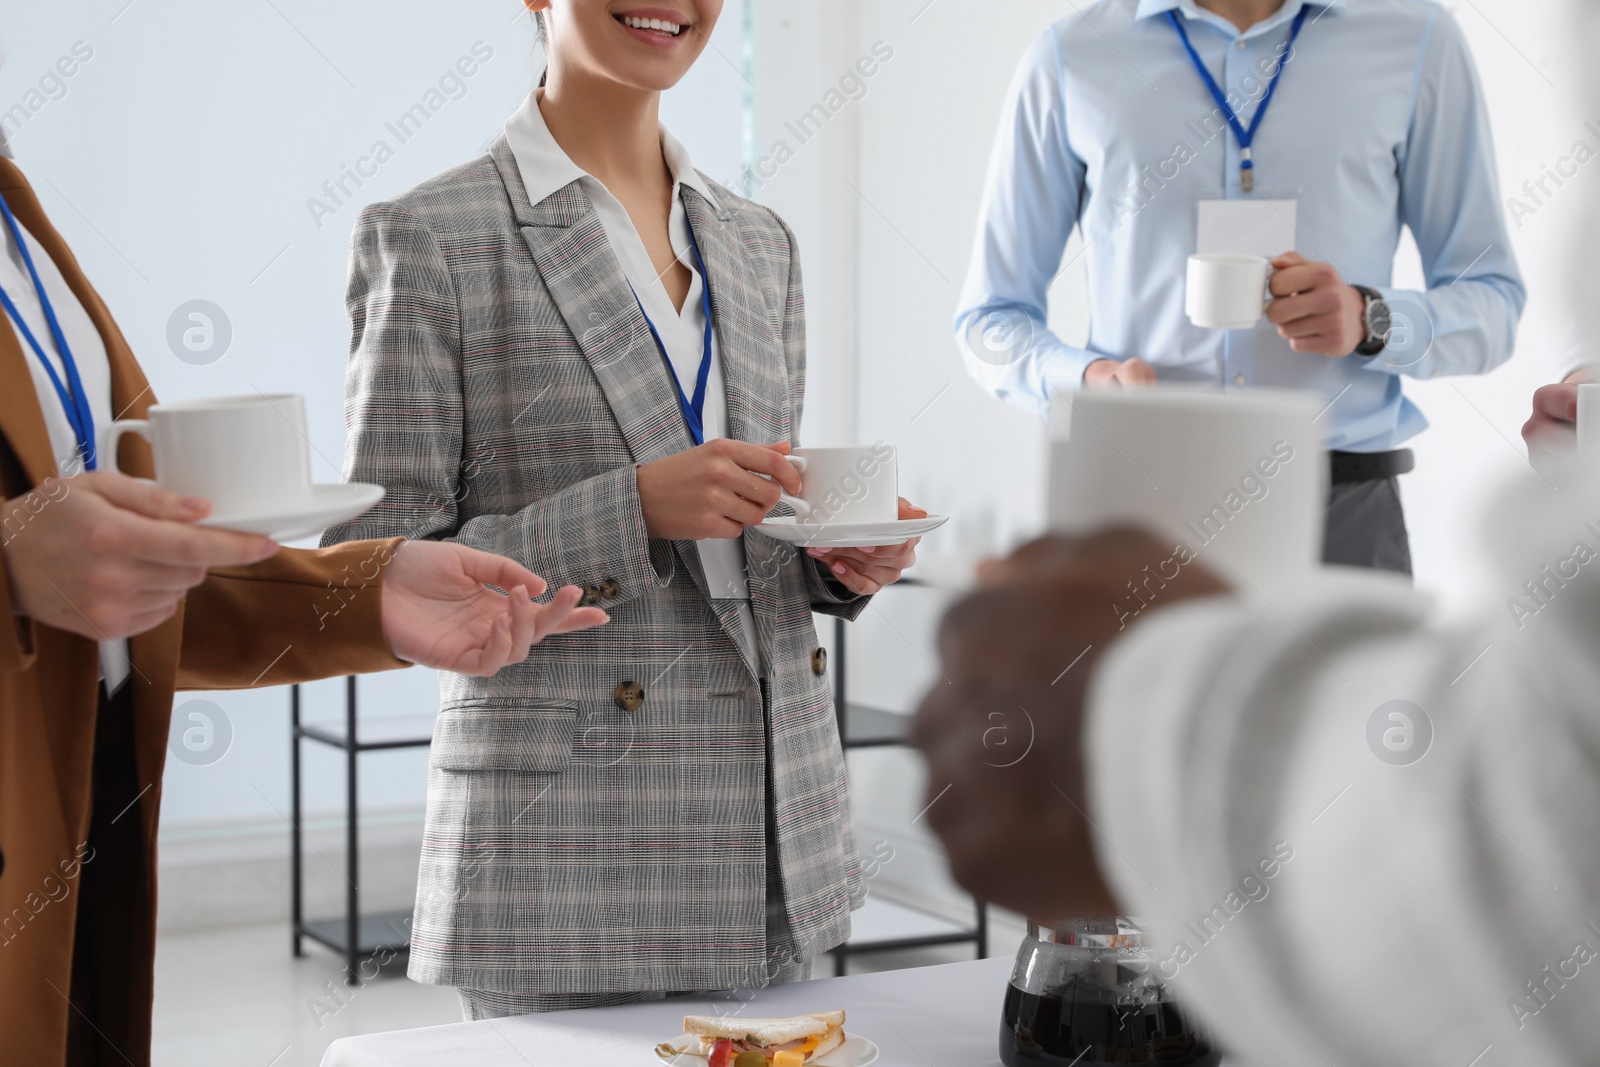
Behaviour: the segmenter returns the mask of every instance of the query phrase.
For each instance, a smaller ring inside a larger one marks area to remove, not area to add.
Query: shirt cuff
[[[1044,386],[1047,398],[1052,399],[1056,393],[1069,393],[1081,389],[1087,366],[1101,358],[1113,358],[1081,349],[1064,346],[1047,357],[1044,368]]]

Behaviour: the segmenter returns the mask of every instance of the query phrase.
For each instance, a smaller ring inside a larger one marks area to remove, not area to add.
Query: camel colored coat
[[[381,626],[381,567],[395,543],[366,541],[320,551],[287,550],[257,566],[216,571],[189,595],[174,618],[130,642],[134,753],[139,783],[150,786],[136,805],[144,843],[141,869],[94,871],[141,898],[140,918],[127,931],[125,1002],[98,1008],[121,1019],[122,1051],[136,1067],[148,1065],[155,934],[155,840],[174,689],[222,689],[272,685],[404,666],[390,654]],[[77,901],[75,883],[91,856],[88,836],[99,669],[96,642],[14,617],[11,581],[0,554],[0,1036],[0,1060],[30,1067],[58,1067],[65,1062]],[[27,358],[8,322],[0,322],[0,502],[0,540],[27,537],[31,513],[67,490],[59,478]],[[17,217],[49,254],[100,331],[110,362],[115,414],[140,419],[155,399],[123,336],[16,166],[0,157],[0,189]],[[121,468],[130,475],[152,476],[152,461],[144,441],[129,436],[121,446]]]

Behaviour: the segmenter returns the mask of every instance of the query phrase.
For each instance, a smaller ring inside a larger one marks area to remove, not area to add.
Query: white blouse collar
[[[598,184],[598,180],[574,163],[549,130],[538,104],[539,91],[535,91],[507,121],[506,134],[522,180],[531,203],[537,204],[576,180],[587,179]],[[694,168],[686,147],[662,127],[660,132],[663,156],[676,185],[687,185],[708,200],[714,209],[720,211],[718,199],[709,182]]]

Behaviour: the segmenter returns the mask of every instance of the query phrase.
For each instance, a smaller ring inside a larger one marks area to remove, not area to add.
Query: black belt
[[[1331,480],[1334,485],[1384,480],[1411,472],[1415,466],[1415,455],[1409,448],[1393,451],[1374,453],[1358,453],[1335,451],[1330,453]]]

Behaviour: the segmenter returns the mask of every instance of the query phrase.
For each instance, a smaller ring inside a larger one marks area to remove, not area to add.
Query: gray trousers
[[[1378,480],[1338,484],[1331,487],[1327,508],[1323,562],[1389,571],[1410,576],[1412,572],[1411,554],[1397,477]]]

